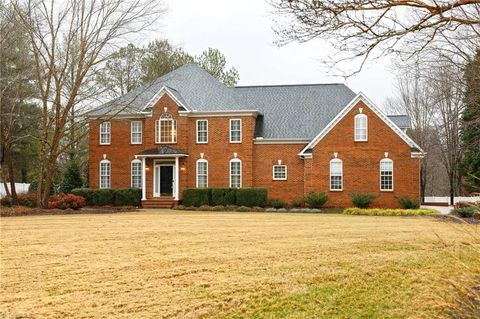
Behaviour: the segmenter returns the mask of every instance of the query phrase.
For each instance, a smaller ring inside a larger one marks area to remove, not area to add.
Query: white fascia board
[[[189,112],[189,108],[178,100],[174,93],[165,86],[163,86],[150,100],[144,107],[143,109],[145,109],[149,107],[153,107],[153,105],[159,101],[164,94],[166,94],[175,101],[176,104],[183,107],[184,108]]]
[[[419,149],[421,154],[424,151],[401,129],[397,126],[371,101],[361,92],[357,96],[352,99],[345,107],[307,146],[306,145],[298,155],[301,156],[305,155],[305,151],[309,149],[314,148],[335,126],[340,120],[344,118],[353,107],[360,101],[362,101],[399,136],[403,140],[411,147]]]

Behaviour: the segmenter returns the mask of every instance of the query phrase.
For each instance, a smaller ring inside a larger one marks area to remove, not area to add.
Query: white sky
[[[227,0],[165,0],[168,8],[166,15],[162,19],[162,25],[157,32],[152,32],[150,37],[145,38],[143,42],[151,41],[155,38],[167,38],[173,43],[182,47],[191,54],[198,54],[208,47],[216,48],[226,55],[228,66],[235,66],[240,74],[240,85],[283,84],[326,83],[336,82],[345,83],[356,93],[361,91],[382,108],[386,98],[394,95],[394,76],[388,69],[390,60],[386,59],[369,62],[359,74],[346,80],[340,77],[335,77],[327,72],[319,60],[327,56],[328,48],[326,44],[319,41],[310,42],[306,44],[292,44],[282,47],[274,45],[275,36],[272,29],[275,16],[271,12],[271,8],[266,0],[243,0],[239,1]]]

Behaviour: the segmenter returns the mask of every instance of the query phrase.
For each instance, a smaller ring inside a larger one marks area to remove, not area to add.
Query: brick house
[[[270,197],[291,201],[315,190],[327,192],[330,199],[326,206],[351,206],[350,192],[368,192],[382,194],[374,203],[380,207],[397,207],[395,195],[419,197],[419,163],[424,151],[405,133],[410,124],[407,116],[387,116],[361,93],[357,95],[343,84],[252,86],[227,87],[196,65],[186,65],[163,76],[150,85],[139,88],[90,112],[89,117],[89,160],[91,188],[116,188],[137,187],[142,189],[142,205],[147,206],[169,206],[177,203],[184,189],[198,187],[266,187]]]

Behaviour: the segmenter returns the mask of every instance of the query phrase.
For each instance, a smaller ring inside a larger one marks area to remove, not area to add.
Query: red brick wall
[[[385,207],[397,207],[398,203],[393,196],[398,195],[407,195],[418,199],[419,193],[419,159],[412,159],[410,147],[378,117],[363,102],[359,102],[313,149],[313,159],[305,161],[306,178],[305,191],[326,191],[331,199],[326,205],[333,206],[352,206],[349,192],[369,192],[382,195],[374,202],[374,206]],[[388,157],[393,160],[394,170],[394,191],[388,192],[380,191],[379,178],[380,173],[379,164],[380,160],[385,157],[384,152],[388,152]],[[338,152],[338,158],[343,161],[343,191],[337,192],[329,192],[329,163],[334,156],[334,152]],[[368,142],[354,142],[354,116],[359,113],[359,108],[363,108],[363,113],[368,116]]]
[[[131,145],[130,140],[130,124],[133,119],[119,119],[111,120],[111,145],[99,145],[99,120],[90,121],[89,159],[90,167],[90,187],[99,187],[99,162],[105,153],[107,159],[111,161],[111,188],[130,187],[131,162],[136,154],[144,150],[160,146],[155,143],[155,122],[164,111],[165,106],[177,121],[177,143],[168,145],[187,152],[190,156],[180,159],[180,195],[183,189],[195,187],[196,179],[196,163],[202,152],[209,163],[209,187],[229,187],[229,161],[234,157],[234,152],[242,162],[242,187],[266,187],[269,191],[269,197],[283,199],[290,202],[311,191],[326,191],[330,197],[329,206],[351,206],[350,191],[381,193],[381,197],[375,202],[375,206],[394,207],[398,205],[393,195],[408,195],[412,197],[419,197],[419,160],[410,158],[410,147],[365,105],[361,102],[356,106],[314,147],[312,159],[302,159],[297,155],[305,145],[297,144],[253,144],[253,136],[255,120],[253,116],[229,117],[210,117],[200,118],[180,116],[177,105],[167,94],[153,107],[153,116],[142,119],[143,125],[142,145]],[[383,158],[385,152],[389,152],[389,158],[394,161],[394,192],[379,192],[379,161]],[[342,192],[329,192],[329,164],[334,152],[338,152],[338,158],[343,160],[344,183]],[[354,142],[354,117],[359,107],[363,107],[363,113],[368,116],[368,142]],[[229,118],[242,118],[242,144],[229,143]],[[197,119],[208,119],[208,144],[196,144],[196,123]],[[272,177],[272,166],[280,160],[288,167],[288,179],[284,181],[274,181]],[[153,167],[153,159],[147,159],[147,198],[152,197]]]

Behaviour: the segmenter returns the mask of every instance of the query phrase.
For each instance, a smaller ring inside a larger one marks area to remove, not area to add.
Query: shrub
[[[383,216],[407,216],[424,215],[439,214],[439,212],[435,210],[429,209],[384,209],[376,208],[372,209],[352,208],[348,208],[343,211],[343,214],[352,215],[360,215]]]
[[[8,196],[5,196],[0,199],[0,206],[7,207],[11,207],[12,205],[12,198]]]
[[[235,205],[236,203],[236,195],[237,189],[233,188],[212,188],[211,191],[211,205],[217,206],[220,205],[224,206],[229,205]]]
[[[269,206],[270,206],[276,209],[284,208],[288,205],[287,204],[285,201],[277,199],[271,199],[269,202]]]
[[[73,189],[77,188],[81,188],[83,184],[82,178],[80,173],[80,169],[76,162],[75,161],[71,161],[68,166],[63,177],[63,179],[60,185],[60,192],[65,194],[70,193]]]
[[[49,199],[48,206],[49,209],[80,209],[80,208],[85,206],[86,201],[84,197],[75,195],[73,194],[61,194],[57,195],[51,195]]]
[[[141,202],[142,195],[142,191],[141,189],[131,188],[128,188],[124,189],[115,189],[113,190],[114,194],[114,205],[117,206],[140,206]]]
[[[242,206],[238,207],[237,211],[240,212],[250,212],[252,209],[249,207],[245,206]]]
[[[175,210],[184,210],[187,208],[183,205],[179,205],[173,208]]]
[[[245,206],[249,207],[260,206],[262,207],[267,205],[267,190],[264,188],[241,188],[237,189],[236,196],[236,204],[239,206]]]
[[[395,198],[403,209],[418,209],[420,206],[420,201],[416,198],[411,198],[407,196],[395,196]]]
[[[251,211],[254,212],[264,212],[265,210],[265,208],[256,206],[252,208]]]
[[[454,208],[458,208],[469,207],[475,206],[480,207],[480,202],[470,202],[463,201],[455,203]]]
[[[303,199],[296,199],[291,202],[291,206],[295,208],[298,208],[303,207],[304,203]]]
[[[321,208],[328,200],[328,196],[323,192],[312,192],[305,195],[304,198],[305,203],[306,203],[312,208]]]
[[[37,206],[37,198],[36,193],[32,192],[25,194],[20,194],[17,196],[19,205],[33,208]]]
[[[203,211],[210,211],[212,210],[211,206],[206,205],[202,205],[196,210]]]
[[[352,192],[350,194],[354,206],[360,208],[367,208],[372,204],[373,200],[377,199],[380,195],[368,193],[360,193]]]
[[[182,200],[182,204],[186,206],[192,206],[199,207],[203,205],[209,205],[210,203],[211,193],[211,189],[205,188],[195,188],[191,189],[185,189],[183,192]]]
[[[225,208],[225,206],[221,205],[217,205],[212,207],[212,211],[223,211],[227,210]]]
[[[228,211],[236,211],[238,207],[237,205],[227,205],[226,207],[225,205],[225,210]]]
[[[450,213],[452,214],[462,218],[470,218],[474,217],[476,218],[480,218],[480,208],[475,206],[469,206],[465,207],[456,208]]]

